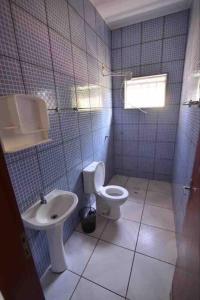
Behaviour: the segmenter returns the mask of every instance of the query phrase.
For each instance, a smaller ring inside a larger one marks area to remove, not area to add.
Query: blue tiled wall
[[[161,180],[167,180],[171,181],[172,177],[175,143],[182,83],[182,79],[184,63],[185,50],[187,38],[188,18],[188,10],[125,27],[112,31],[112,71],[123,72],[129,70],[133,72],[133,76],[142,76],[163,73],[168,73],[166,104],[164,108],[157,108],[145,109],[148,114],[144,114],[136,110],[123,110],[123,89],[122,78],[116,77],[113,78],[113,109],[114,137],[115,173]]]
[[[49,111],[51,143],[35,147],[12,154],[6,155],[6,160],[20,211],[22,212],[35,202],[41,190],[46,193],[56,188],[74,191],[79,195],[79,208],[87,202],[83,194],[82,168],[94,160],[102,160],[106,163],[107,179],[112,175],[112,133],[111,122],[112,116],[111,79],[102,77],[101,68],[103,62],[110,70],[110,55],[111,33],[107,26],[90,2],[86,0],[40,0],[34,1],[12,0],[0,0],[0,17],[1,21],[0,32],[0,96],[15,93],[27,93],[39,95],[44,99],[51,110],[57,107],[68,109],[59,112]],[[50,263],[46,236],[43,232],[27,231],[31,248],[39,275],[41,275]],[[76,211],[65,225],[64,237],[65,241],[76,225],[79,216]],[[71,109],[80,102],[87,108],[76,112]]]

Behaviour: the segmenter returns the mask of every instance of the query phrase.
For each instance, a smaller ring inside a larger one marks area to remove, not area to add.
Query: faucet
[[[40,204],[47,204],[47,201],[45,197],[43,192],[41,192],[40,195],[40,200],[41,198]]]

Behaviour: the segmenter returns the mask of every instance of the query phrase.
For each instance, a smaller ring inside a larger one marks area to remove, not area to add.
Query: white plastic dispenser
[[[44,100],[38,97],[31,95],[18,94],[14,95],[4,96],[0,97],[0,137],[3,150],[7,153],[15,152],[24,149],[37,145],[51,141],[48,137],[49,126],[49,122],[47,108],[46,104]]]

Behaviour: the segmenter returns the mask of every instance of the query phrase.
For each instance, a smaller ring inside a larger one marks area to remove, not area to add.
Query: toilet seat
[[[124,188],[120,186],[113,185],[110,185],[106,186],[102,186],[99,190],[99,195],[101,196],[105,199],[113,202],[117,202],[117,203],[126,199],[127,199],[128,195],[128,191]]]

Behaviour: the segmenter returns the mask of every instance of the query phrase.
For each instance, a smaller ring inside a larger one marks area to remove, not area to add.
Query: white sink
[[[41,201],[38,201],[25,212],[22,215],[22,219],[26,227],[37,230],[46,230],[48,239],[51,262],[52,272],[63,272],[67,268],[66,255],[64,248],[63,241],[63,224],[75,209],[78,203],[78,198],[75,193],[58,190],[54,190],[44,197],[48,202],[45,204],[41,204]]]
[[[74,210],[76,208],[78,201],[76,194],[60,190],[55,190],[45,196],[47,203],[43,204],[39,201],[29,208],[26,212],[22,214],[22,218],[26,227],[33,229],[40,230],[46,230],[52,228],[65,221]]]

